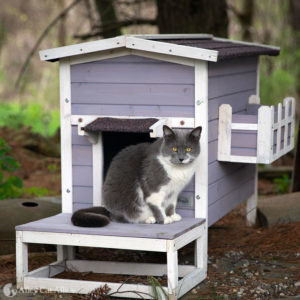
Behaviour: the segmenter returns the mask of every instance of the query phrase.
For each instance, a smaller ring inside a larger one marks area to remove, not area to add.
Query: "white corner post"
[[[103,177],[104,162],[103,147],[102,133],[100,131],[97,135],[97,138],[96,143],[92,144],[93,162],[93,206],[101,206],[102,195]]]
[[[71,122],[71,91],[70,68],[69,59],[64,59],[60,61],[60,115],[61,137],[61,173],[62,195],[62,212],[67,213],[72,213],[73,208],[72,201],[72,146],[72,139]]]
[[[178,251],[175,249],[173,240],[169,240],[171,241],[167,241],[167,268],[168,288],[169,300],[173,300],[177,299],[176,290],[176,289],[178,285]]]
[[[246,222],[247,226],[252,226],[255,224],[257,215],[258,193],[258,165],[256,164],[255,168],[254,189],[254,193],[247,199],[246,204]],[[256,87],[256,95],[254,96],[255,95],[250,96],[249,100],[249,104],[255,104],[259,105],[260,103],[260,74],[259,57],[257,57],[257,66],[256,70],[257,74]],[[258,143],[256,147],[259,147]],[[257,154],[257,160],[258,158],[258,152]]]
[[[200,126],[202,127],[202,131],[200,141],[201,152],[200,153],[198,166],[195,173],[195,218],[206,218],[205,227],[203,236],[197,239],[195,245],[195,263],[198,268],[203,268],[205,276],[207,272],[207,252],[208,248],[207,244],[208,232],[208,62],[204,61],[195,61],[195,127]]]
[[[60,71],[59,69],[60,77],[60,119],[61,141],[61,174],[62,196],[62,212],[67,213],[72,213],[73,209],[73,205],[72,174],[72,139],[71,116],[71,86],[70,63],[68,58],[60,60]],[[70,246],[57,245],[57,260],[60,261],[67,259],[74,259],[75,255],[75,247]]]
[[[28,272],[28,244],[23,242],[23,232],[21,231],[16,231],[16,278],[17,288],[21,288],[24,287],[24,277]]]

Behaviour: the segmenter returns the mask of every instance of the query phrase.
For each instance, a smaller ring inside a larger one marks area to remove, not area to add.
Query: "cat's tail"
[[[75,226],[86,227],[103,227],[109,224],[110,220],[109,218],[110,216],[110,212],[103,207],[90,207],[92,208],[82,209],[77,211],[73,213],[71,220],[72,222]]]

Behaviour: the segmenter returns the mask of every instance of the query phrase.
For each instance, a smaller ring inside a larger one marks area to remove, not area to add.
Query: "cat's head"
[[[192,163],[198,156],[200,152],[200,146],[199,142],[201,134],[202,127],[197,127],[191,131],[184,129],[173,130],[164,124],[163,129],[163,141],[161,151],[163,156],[167,159],[173,164],[178,165],[184,165]]]

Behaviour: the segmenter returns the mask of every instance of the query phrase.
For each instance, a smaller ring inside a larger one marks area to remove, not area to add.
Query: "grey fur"
[[[148,203],[149,206],[157,223],[162,224],[164,223],[164,218],[159,207],[150,203]]]
[[[178,166],[191,163],[196,159],[200,152],[199,141],[202,127],[198,127],[191,131],[183,130],[184,129],[174,131],[167,126],[163,126],[164,136],[153,143],[143,143],[127,147],[121,151],[115,156],[110,165],[103,185],[103,206],[110,212],[110,219],[119,222],[137,222],[141,213],[147,209],[151,210],[156,222],[161,223],[165,222],[162,213],[170,216],[175,213],[175,206],[171,207],[170,203],[162,203],[162,208],[147,202],[145,200],[154,193],[158,192],[162,186],[166,185],[170,180],[165,170],[158,157],[163,156],[169,160],[174,165]],[[172,197],[172,191],[168,196],[166,200]],[[172,150],[173,146],[177,148],[177,152]],[[186,148],[191,148],[190,152],[186,152]],[[79,221],[76,225],[80,226]]]
[[[171,216],[175,213],[175,209],[173,204],[170,204],[170,206],[169,204],[165,210],[167,216]]]

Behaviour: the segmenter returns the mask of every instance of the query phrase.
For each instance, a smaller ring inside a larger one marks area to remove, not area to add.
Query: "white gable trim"
[[[143,51],[153,53],[163,54],[169,56],[174,56],[186,58],[213,61],[217,61],[218,51],[173,44],[162,42],[146,40],[147,39],[124,35],[118,37],[90,42],[67,46],[40,51],[40,59],[44,61],[58,60],[58,59],[75,56],[92,53],[113,49],[125,47],[125,48]]]
[[[45,50],[39,52],[41,61],[55,60],[66,57],[85,54],[91,53],[93,52],[125,47],[126,36],[118,36],[118,37],[100,40],[89,42],[83,43],[67,46]]]
[[[134,37],[146,39],[160,39],[160,40],[164,39],[168,40],[166,39],[209,39],[213,38],[213,35],[211,34],[142,34],[140,35],[131,35]]]
[[[202,60],[211,61],[217,61],[218,51],[205,49],[168,43],[149,40],[130,36],[126,38],[126,48],[147,51],[157,53],[165,54],[173,56],[185,57]]]

